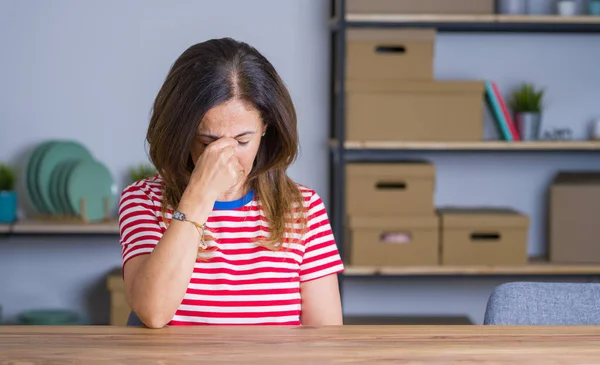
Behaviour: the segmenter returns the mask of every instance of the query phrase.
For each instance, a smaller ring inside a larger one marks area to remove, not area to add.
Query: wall
[[[253,43],[273,62],[287,84],[296,103],[300,122],[301,156],[289,172],[295,179],[316,189],[327,200],[328,59],[327,1],[302,1],[257,0],[253,1],[141,0],[89,2],[74,0],[39,1],[30,0],[0,0],[0,43],[4,48],[0,60],[0,160],[22,162],[29,148],[46,138],[75,138],[86,144],[98,158],[106,163],[123,186],[128,167],[145,161],[144,136],[152,101],[172,62],[189,45],[208,38],[230,36]],[[600,115],[598,108],[600,73],[595,61],[600,57],[599,36],[573,35],[440,35],[436,47],[436,76],[440,78],[487,78],[496,80],[504,93],[521,80],[533,81],[548,88],[546,126],[570,125],[580,139],[590,118]],[[108,316],[102,309],[108,301],[104,283],[106,273],[120,265],[119,246],[115,237],[0,237],[0,302],[7,318],[27,308],[68,306],[88,314],[95,323],[106,323]],[[593,153],[561,154],[551,153],[446,153],[416,154],[431,159],[438,165],[437,204],[509,204],[534,216],[530,237],[530,254],[544,253],[543,220],[544,191],[555,168],[600,168],[599,158]],[[480,323],[486,298],[498,279],[457,279],[377,280],[347,279],[344,301],[347,314],[441,313],[466,315]]]
[[[2,49],[0,60],[0,160],[23,164],[27,154],[35,144],[50,138],[74,138],[85,144],[97,158],[107,164],[122,188],[129,167],[147,161],[144,139],[152,102],[172,63],[188,46],[209,38],[230,36],[253,44],[274,64],[289,88],[298,111],[301,143],[300,158],[290,170],[290,175],[299,182],[311,186],[327,200],[327,175],[328,71],[327,2],[263,0],[248,1],[146,0],[108,0],[98,1],[60,0],[49,2],[41,0],[0,1],[0,42]],[[41,307],[70,307],[89,313],[94,321],[107,322],[108,314],[90,310],[89,301],[107,303],[107,296],[103,281],[106,273],[120,264],[120,248],[117,237],[26,237],[0,238],[0,304],[9,319],[22,310]],[[25,200],[23,214],[30,212]]]

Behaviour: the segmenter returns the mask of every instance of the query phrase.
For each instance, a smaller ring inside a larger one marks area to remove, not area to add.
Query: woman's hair
[[[207,112],[212,108],[231,99],[243,100],[258,110],[263,121],[267,126],[267,132],[262,138],[253,167],[247,179],[247,188],[252,188],[260,202],[269,227],[270,236],[261,238],[261,244],[270,249],[277,249],[280,245],[294,241],[291,237],[286,237],[286,224],[290,224],[291,231],[302,234],[306,225],[303,206],[304,199],[297,185],[286,174],[287,167],[297,158],[298,141],[296,112],[288,90],[270,62],[254,48],[245,43],[228,38],[211,40],[190,46],[173,64],[155,100],[147,134],[150,158],[163,179],[163,217],[168,206],[176,208],[186,187],[194,167],[191,151],[199,124]]]

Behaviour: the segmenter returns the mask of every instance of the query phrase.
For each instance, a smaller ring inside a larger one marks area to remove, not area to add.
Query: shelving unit
[[[10,225],[4,224],[0,226],[0,233],[7,235],[119,235],[119,230],[118,223],[115,221],[96,223],[81,223],[31,220],[29,221],[20,221]]]
[[[538,276],[593,275],[600,275],[600,266],[591,264],[589,265],[567,265],[551,264],[541,260],[532,260],[527,266],[440,266],[436,267],[418,266],[396,267],[347,267],[345,276],[360,277],[383,276],[399,277],[420,276],[513,276],[517,275]]]
[[[535,151],[600,151],[600,141],[547,141],[525,142],[486,141],[476,142],[430,142],[386,141],[345,141],[343,147],[346,151],[374,150],[405,150],[426,151],[433,150],[437,151],[454,150],[458,151],[462,150],[471,151]],[[337,142],[336,140],[331,140],[331,146],[335,149]]]
[[[6,234],[10,233],[10,230],[11,226],[7,224],[0,224],[0,234]]]
[[[594,16],[580,16],[570,17],[548,16],[500,15],[445,15],[427,14],[423,15],[405,14],[346,14],[344,21],[347,27],[433,27],[442,32],[508,32],[531,33],[594,33],[600,31],[600,17]],[[332,25],[339,29],[341,21],[337,20]]]
[[[340,252],[344,256],[344,233],[346,184],[345,179],[345,164],[354,161],[375,161],[384,154],[388,161],[410,151],[430,152],[428,151],[512,152],[575,153],[600,151],[600,141],[551,141],[517,142],[494,141],[464,142],[361,141],[345,140],[345,111],[346,33],[348,28],[436,28],[438,32],[509,33],[600,33],[600,17],[585,16],[571,17],[548,16],[460,15],[361,14],[346,14],[346,0],[333,0],[330,24],[332,45],[331,69],[332,73],[330,94],[332,106],[330,132],[330,158],[331,168],[330,191],[332,228],[337,239]],[[578,275],[600,277],[600,265],[555,265],[534,259],[530,264],[520,267],[498,267],[478,266],[456,267],[452,266],[381,268],[348,266],[346,272],[340,276],[340,287],[343,295],[343,283],[346,278],[359,277],[462,276],[493,276],[497,275],[550,276]]]

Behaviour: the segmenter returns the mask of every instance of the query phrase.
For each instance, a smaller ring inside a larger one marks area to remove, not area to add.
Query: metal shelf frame
[[[536,19],[531,17],[531,22],[523,19],[512,20],[498,17],[489,21],[482,20],[460,21],[441,21],[411,20],[404,17],[402,21],[386,20],[367,20],[360,16],[347,16],[346,11],[346,0],[330,0],[330,19],[329,24],[331,44],[330,83],[330,140],[335,141],[329,145],[330,171],[329,187],[330,199],[330,212],[332,228],[342,258],[344,258],[345,211],[346,207],[344,199],[346,191],[345,174],[345,164],[354,161],[375,161],[382,160],[393,161],[395,157],[401,158],[403,154],[410,151],[427,149],[394,148],[388,149],[359,149],[346,147],[345,132],[345,115],[346,35],[348,28],[381,28],[434,27],[439,32],[498,33],[534,33],[565,34],[600,33],[600,18],[587,20],[575,19],[571,21],[555,18]],[[344,280],[352,275],[340,274],[339,278],[341,295]],[[459,149],[455,151],[469,152],[469,149]],[[517,149],[513,153],[528,152]],[[560,150],[554,151],[539,151],[542,152],[562,152]],[[575,152],[567,150],[563,152]]]

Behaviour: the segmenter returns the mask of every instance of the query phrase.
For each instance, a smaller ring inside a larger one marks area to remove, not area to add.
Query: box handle
[[[380,242],[390,244],[404,244],[411,243],[412,241],[412,237],[410,233],[408,232],[383,232],[380,236]]]
[[[470,237],[472,241],[496,241],[500,240],[501,236],[500,233],[496,232],[473,232]]]
[[[405,46],[399,45],[377,45],[375,48],[375,53],[380,54],[402,54],[406,53],[406,49]]]
[[[406,185],[408,185],[403,181],[399,181],[397,182],[377,182],[375,186],[376,186],[376,189],[381,190],[402,190],[406,189]]]

